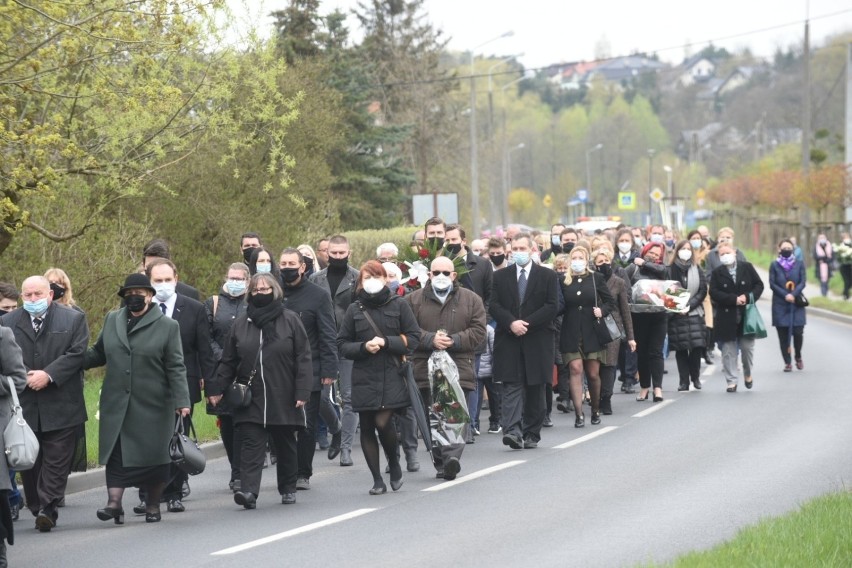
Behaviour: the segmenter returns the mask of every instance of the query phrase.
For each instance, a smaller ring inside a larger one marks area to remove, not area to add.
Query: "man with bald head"
[[[83,313],[54,302],[49,280],[41,276],[32,276],[23,281],[21,295],[24,305],[1,317],[0,325],[11,328],[21,349],[27,373],[27,388],[19,395],[24,417],[36,435],[41,446],[35,466],[31,470],[21,472],[27,506],[36,518],[35,527],[41,532],[48,532],[55,526],[58,517],[57,506],[64,494],[71,468],[78,428],[87,420],[83,391],[83,363],[89,337],[89,330]]]
[[[434,351],[445,350],[458,366],[460,385],[467,395],[475,388],[474,354],[477,347],[486,339],[486,314],[483,302],[477,293],[460,286],[458,281],[453,262],[448,257],[438,256],[430,264],[430,279],[423,288],[405,296],[421,329],[421,341],[413,355],[414,375],[423,398],[427,414],[432,403],[431,391],[428,375],[428,360]],[[453,480],[460,470],[459,458],[465,446],[461,444],[433,448],[433,458],[438,478]]]

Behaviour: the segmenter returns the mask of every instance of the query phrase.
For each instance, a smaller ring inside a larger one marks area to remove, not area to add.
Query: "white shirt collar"
[[[531,266],[533,265],[532,261],[523,266],[517,265],[513,265],[516,267],[516,278],[520,278],[522,268],[525,272],[526,277],[529,278]]]
[[[177,293],[174,293],[169,299],[165,301],[166,307],[165,315],[172,318],[176,302],[177,297]],[[156,308],[162,311],[160,304],[163,303],[158,300],[155,295],[152,301],[156,304]]]

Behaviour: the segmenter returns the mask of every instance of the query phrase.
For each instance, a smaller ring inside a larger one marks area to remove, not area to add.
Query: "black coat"
[[[499,382],[524,382],[530,385],[551,382],[555,355],[555,320],[558,310],[559,285],[555,271],[531,263],[527,265],[529,272],[527,287],[523,302],[519,300],[517,269],[514,265],[499,270],[494,273],[490,314],[496,322],[493,363],[493,376]],[[523,320],[529,324],[526,335],[518,337],[509,329],[514,320]],[[519,364],[524,360],[524,368]]]
[[[205,306],[210,332],[211,347],[215,358],[217,362],[221,360],[224,347],[227,337],[236,318],[246,313],[247,307],[245,300],[245,294],[235,298],[223,290],[218,294],[218,298],[214,309],[214,296],[206,299]]]
[[[89,338],[89,331],[86,319],[81,312],[51,301],[37,338],[33,329],[31,316],[21,307],[1,317],[0,325],[11,328],[22,353],[24,364],[27,370],[44,370],[53,380],[46,388],[37,391],[26,387],[19,397],[25,419],[34,431],[48,432],[75,426],[87,421],[87,416],[83,392],[83,365]]]
[[[386,346],[373,355],[365,347],[365,343],[378,336],[364,315],[359,301],[350,305],[342,322],[337,341],[341,356],[353,360],[351,401],[353,410],[358,411],[401,408],[410,406],[410,398],[404,382],[399,373],[399,368],[402,356],[418,347],[420,339],[420,329],[408,303],[402,297],[390,295],[386,303],[378,307],[364,306],[384,336]]]
[[[706,346],[706,335],[703,302],[707,294],[707,286],[704,271],[699,267],[695,267],[699,278],[698,291],[689,298],[688,306],[689,310],[687,314],[669,314],[668,327],[669,349],[673,351],[687,350]],[[679,282],[686,289],[689,271],[676,263],[669,265],[669,278]]]
[[[561,291],[563,295],[565,304],[560,335],[560,353],[573,353],[582,352],[586,354],[604,350],[607,344],[599,342],[594,326],[603,325],[594,315],[593,309],[596,305],[600,307],[604,316],[618,310],[617,306],[602,274],[595,272],[580,277],[574,276],[570,285],[561,284]],[[597,293],[595,297],[595,288]]]
[[[630,287],[627,282],[623,269],[619,268],[622,274],[620,277],[614,269],[612,274],[606,280],[607,286],[616,303],[618,309],[611,313],[614,318],[626,335],[626,341],[635,340],[631,315],[629,307],[630,301]],[[613,366],[617,364],[622,341],[608,343],[607,348],[606,365]]]
[[[297,314],[285,309],[275,321],[276,338],[263,337],[264,344],[258,360],[257,356],[260,345],[261,329],[251,322],[246,313],[235,320],[225,346],[218,370],[218,379],[208,390],[208,395],[221,394],[223,388],[238,378],[244,383],[250,374],[257,358],[256,373],[251,385],[252,401],[247,408],[232,409],[231,413],[236,423],[252,423],[264,425],[306,426],[304,409],[295,407],[297,401],[309,400],[313,376],[313,368],[307,334]]]
[[[198,290],[191,286],[180,281],[177,281],[175,289],[176,293],[187,297],[200,302],[202,298]]]
[[[172,315],[172,319],[176,320],[180,326],[180,334],[186,370],[186,374],[191,403],[195,404],[201,400],[201,380],[214,380],[216,369],[216,359],[211,346],[210,329],[204,305],[198,301],[178,293]]]
[[[328,281],[328,270],[327,268],[311,275],[309,281],[319,286],[324,289],[332,296],[336,326],[339,333],[346,313],[355,296],[355,292],[359,276],[359,271],[353,267],[349,266],[336,292],[332,295]]]
[[[476,255],[468,251],[465,261],[465,265],[469,272],[458,279],[461,286],[476,293],[482,300],[487,314],[491,300],[493,277],[494,272],[490,260],[484,258]]]
[[[727,267],[723,265],[716,268],[712,274],[710,284],[710,297],[716,309],[714,319],[714,335],[718,341],[732,341],[742,336],[742,323],[745,306],[736,306],[736,300],[738,295],[753,293],[755,302],[759,299],[764,289],[764,285],[751,263],[738,261],[736,268],[736,279],[732,279]]]
[[[304,278],[295,287],[284,285],[284,307],[299,315],[308,337],[311,348],[313,376],[312,391],[322,391],[321,378],[329,378],[336,379],[338,375],[338,353],[336,341],[337,333],[334,316],[334,310],[331,298],[326,290]]]

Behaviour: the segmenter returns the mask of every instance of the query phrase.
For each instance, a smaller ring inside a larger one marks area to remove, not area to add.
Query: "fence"
[[[787,217],[776,215],[753,215],[746,211],[726,210],[728,211],[716,211],[711,224],[711,236],[715,236],[715,231],[726,226],[733,228],[736,234],[735,242],[740,246],[756,250],[775,251],[779,241],[785,238],[795,237],[802,251],[812,251],[818,234],[824,233],[832,243],[840,242],[841,233],[850,231],[851,224],[843,221],[815,222],[806,223],[796,217],[798,211]],[[805,252],[808,259],[812,254]]]

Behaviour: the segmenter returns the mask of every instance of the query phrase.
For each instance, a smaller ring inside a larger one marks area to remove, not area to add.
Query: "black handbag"
[[[808,298],[802,293],[794,297],[794,302],[795,306],[800,307],[806,307],[810,306]]]
[[[603,346],[614,341],[620,341],[626,337],[624,333],[619,326],[611,314],[607,314],[600,318],[596,318],[595,325],[595,329],[596,337]],[[595,276],[593,273],[591,276],[593,284],[595,299],[595,307],[598,307],[598,298],[595,281]]]
[[[175,430],[169,445],[169,451],[171,462],[181,470],[190,475],[198,475],[204,471],[206,464],[206,457],[203,451],[199,446],[197,442],[197,436],[190,417],[188,420],[189,427],[192,437],[189,437],[184,431],[184,422],[182,417],[178,416],[176,422]]]
[[[259,359],[263,344],[263,339],[261,334],[258,351],[251,371],[246,381],[242,382],[237,379],[227,387],[223,395],[223,401],[228,409],[233,409],[245,408],[250,405],[252,400],[251,385],[256,373]]]

